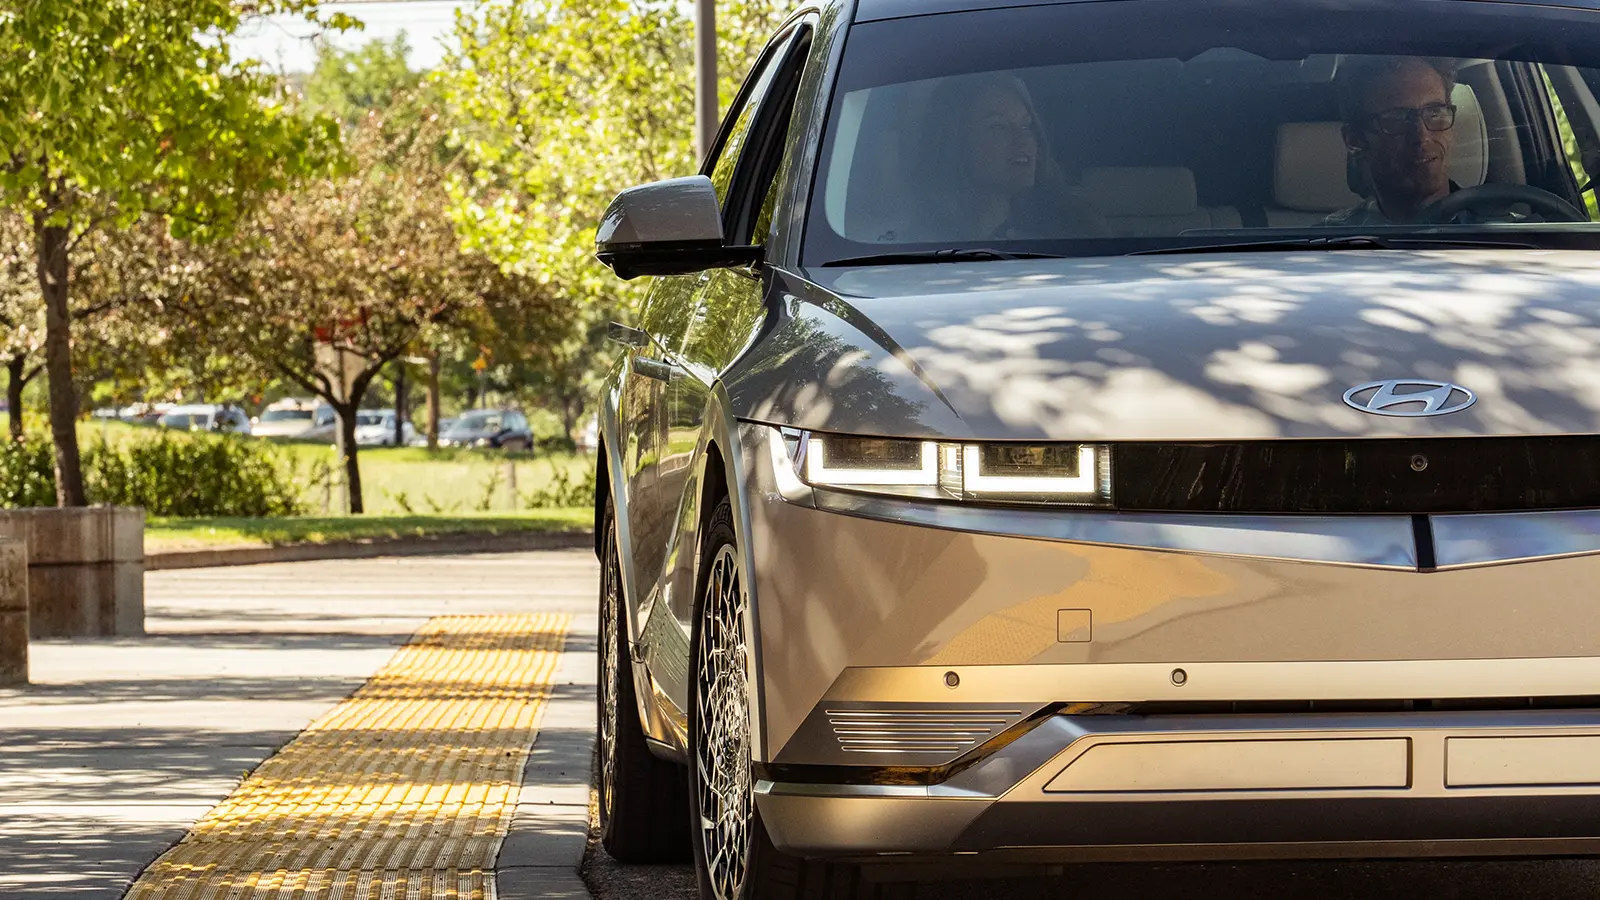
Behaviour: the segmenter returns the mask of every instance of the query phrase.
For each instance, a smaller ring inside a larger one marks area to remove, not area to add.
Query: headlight
[[[792,433],[786,443],[799,476],[810,485],[930,499],[1111,506],[1110,450],[1106,445],[1054,443],[959,443]]]

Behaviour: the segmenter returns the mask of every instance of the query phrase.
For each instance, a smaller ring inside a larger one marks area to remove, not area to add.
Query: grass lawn
[[[493,512],[512,513],[527,510],[531,496],[549,487],[558,473],[573,481],[581,481],[596,464],[593,454],[525,452],[510,454],[493,449],[445,448],[430,452],[425,448],[362,447],[358,452],[366,513],[380,515],[462,515]],[[306,510],[312,515],[335,516],[343,509],[343,468],[331,444],[272,440],[267,443],[295,464]],[[112,444],[154,435],[154,429],[92,419],[79,424],[79,440],[85,445],[103,440]]]
[[[425,515],[314,516],[287,518],[149,518],[145,527],[145,552],[194,550],[326,542],[344,540],[377,539],[465,533],[490,534],[530,531],[563,531],[593,527],[593,513],[589,508],[528,510],[516,513]]]
[[[452,514],[521,510],[527,508],[529,496],[548,487],[558,474],[578,482],[595,466],[592,454],[506,453],[490,450],[465,449],[385,448],[372,447],[358,451],[365,506],[368,513],[389,514]],[[286,444],[282,446],[307,474],[320,464],[335,468],[335,480],[308,481],[303,498],[312,512],[331,514],[342,508],[342,469],[332,448],[320,445]]]

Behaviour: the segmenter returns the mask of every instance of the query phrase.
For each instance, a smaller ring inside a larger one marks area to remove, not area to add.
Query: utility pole
[[[717,86],[717,45],[715,19],[715,0],[695,0],[695,26],[694,30],[696,71],[695,75],[696,149],[699,160],[705,161],[714,143],[719,124]]]

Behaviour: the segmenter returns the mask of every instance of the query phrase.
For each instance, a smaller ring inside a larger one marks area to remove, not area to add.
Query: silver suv
[[[602,825],[605,846],[622,861],[695,854],[706,898],[879,896],[931,871],[1082,860],[1595,853],[1600,844],[1600,234],[1600,0],[1523,3],[1404,0],[1029,3],[1021,0],[846,0],[796,12],[762,53],[700,174],[623,191],[599,226],[598,255],[622,277],[657,275],[638,323],[612,328],[626,350],[603,395],[600,493]]]

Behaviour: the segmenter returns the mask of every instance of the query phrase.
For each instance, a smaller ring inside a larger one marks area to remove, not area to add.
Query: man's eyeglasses
[[[1363,124],[1391,137],[1408,134],[1419,121],[1428,132],[1441,132],[1451,129],[1456,121],[1457,107],[1452,104],[1434,104],[1418,108],[1398,107],[1368,116],[1363,120]]]

